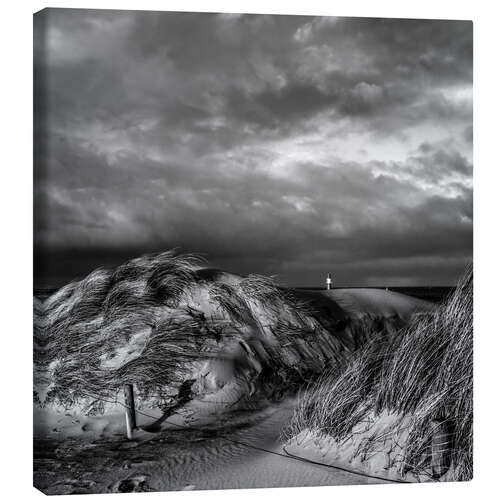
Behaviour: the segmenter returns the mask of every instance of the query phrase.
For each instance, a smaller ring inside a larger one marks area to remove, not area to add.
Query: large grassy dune
[[[35,300],[35,382],[34,401],[37,408],[93,416],[121,409],[124,384],[134,384],[138,408],[161,417],[188,401],[208,399],[220,408],[234,409],[240,402],[275,401],[344,363],[354,351],[380,332],[397,332],[408,320],[410,313],[431,308],[426,302],[381,290],[340,292],[335,294],[309,293],[280,288],[269,278],[257,275],[242,276],[203,267],[203,262],[191,255],[179,255],[171,251],[133,259],[112,270],[97,269],[82,280],[70,283],[43,301]]]
[[[407,327],[397,332],[382,331],[349,358],[345,364],[336,366],[308,388],[304,393],[286,435],[298,449],[313,449],[332,460],[348,462],[353,466],[374,473],[413,480],[468,480],[472,478],[472,399],[473,317],[472,313],[473,287],[472,269],[469,269],[450,298],[432,313],[415,315]],[[438,454],[438,440],[447,443]]]

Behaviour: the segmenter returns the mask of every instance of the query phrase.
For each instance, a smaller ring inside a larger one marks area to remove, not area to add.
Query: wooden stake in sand
[[[450,421],[444,418],[440,418],[432,421],[431,424],[433,426],[432,449],[431,465],[432,475],[434,479],[438,479],[446,473],[450,467],[453,436],[453,427]]]
[[[133,431],[136,427],[135,405],[133,391],[133,384],[126,384],[124,387],[124,391],[126,411],[126,418],[127,438],[132,440],[133,436]]]

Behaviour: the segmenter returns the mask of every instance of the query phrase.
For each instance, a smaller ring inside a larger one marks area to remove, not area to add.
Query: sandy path
[[[121,439],[105,442],[84,443],[80,441],[38,441],[35,452],[35,484],[45,492],[53,494],[74,493],[91,493],[121,491],[160,491],[190,489],[218,489],[309,486],[373,483],[377,481],[343,472],[278,456],[227,441],[225,437],[277,452],[283,452],[278,434],[291,416],[293,403],[289,401],[264,411],[235,416],[236,425],[232,429],[220,430],[175,430],[164,432],[156,439],[143,442],[129,442]]]

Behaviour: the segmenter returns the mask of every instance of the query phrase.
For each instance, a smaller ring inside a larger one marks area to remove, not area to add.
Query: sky
[[[210,266],[243,274],[256,273],[276,276],[279,282],[291,286],[321,286],[328,271],[338,286],[405,286],[454,284],[472,257],[472,22],[450,21],[89,10],[47,9],[35,16],[34,59],[34,238],[35,286],[59,286],[100,266],[109,267],[145,253],[173,248],[204,255]]]

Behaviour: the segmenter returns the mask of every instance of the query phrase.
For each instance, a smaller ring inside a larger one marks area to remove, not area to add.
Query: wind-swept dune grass
[[[335,334],[326,330],[314,316],[309,305],[275,284],[271,278],[255,275],[245,277],[201,269],[201,259],[191,255],[178,255],[173,251],[132,259],[113,270],[97,269],[80,281],[70,283],[42,302],[35,301],[35,346],[43,345],[43,349],[35,349],[35,384],[43,404],[53,403],[67,407],[83,402],[93,408],[102,406],[100,402],[115,398],[125,384],[134,384],[139,398],[152,397],[161,402],[166,391],[192,377],[200,363],[233,352],[238,343],[246,349],[247,356],[258,357],[262,370],[258,376],[273,379],[275,383],[285,386],[292,380],[302,380],[313,373],[317,374],[334,361],[342,359],[346,348]]]
[[[461,280],[454,294],[433,313],[416,315],[407,327],[396,333],[382,332],[371,340],[342,365],[337,366],[305,391],[286,434],[288,438],[309,430],[315,436],[333,438],[339,448],[361,428],[367,435],[349,458],[354,459],[354,455],[369,457],[378,451],[391,454],[391,449],[396,442],[401,452],[393,458],[393,464],[401,474],[411,472],[417,476],[437,478],[441,473],[433,472],[432,445],[438,427],[448,429],[448,448],[443,456],[443,470],[449,470],[447,479],[468,480],[472,478],[473,350],[473,275],[470,267]],[[391,423],[379,437],[378,449],[373,443],[378,439],[370,430],[370,426],[378,425],[389,415]]]
[[[271,278],[258,275],[241,276],[217,270],[203,268],[203,262],[194,255],[180,255],[169,251],[136,258],[112,270],[97,269],[80,281],[70,283],[43,301],[34,301],[34,318],[35,402],[48,410],[74,408],[76,412],[93,414],[111,409],[122,396],[124,384],[133,384],[138,405],[168,409],[183,385],[189,383],[193,398],[232,398],[236,401],[272,401],[291,393],[336,366],[341,366],[354,350],[378,333],[396,331],[405,321],[392,311],[389,316],[381,310],[380,315],[351,316],[329,298],[316,294],[309,295],[279,287]],[[391,296],[383,294],[383,301],[390,300]]]
[[[142,382],[142,388],[147,391],[165,383],[165,378],[176,369],[176,358],[159,348],[158,338],[165,338],[165,326],[159,314],[163,309],[177,305],[181,297],[195,281],[195,273],[200,261],[196,256],[179,256],[172,251],[154,255],[147,255],[128,262],[112,271],[101,269],[96,270],[81,281],[68,284],[49,298],[42,304],[43,318],[38,320],[38,338],[42,337],[48,346],[44,358],[35,355],[35,363],[48,365],[51,384],[47,401],[55,400],[67,406],[85,397],[104,398],[113,396],[124,383]],[[134,336],[142,333],[146,340],[140,346],[136,356],[142,360],[134,359],[127,363],[103,366],[103,362],[107,361]],[[182,347],[189,343],[189,331],[184,331],[184,342],[180,342],[176,349],[182,351]],[[179,326],[170,328],[170,333],[178,332]],[[150,335],[154,326],[156,335]]]

